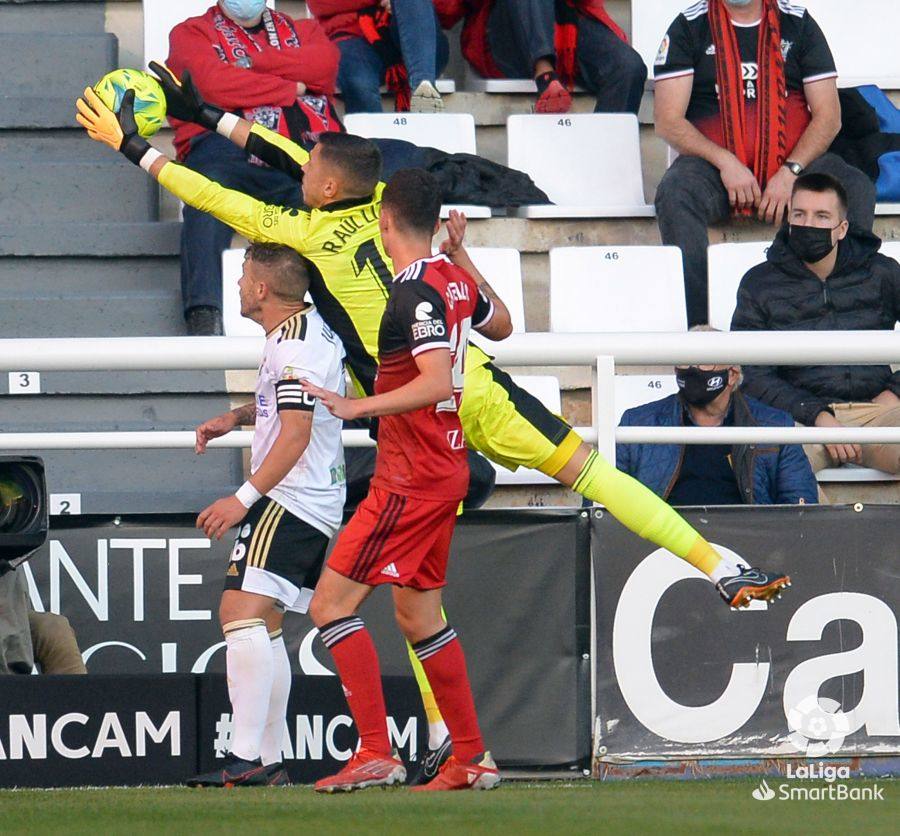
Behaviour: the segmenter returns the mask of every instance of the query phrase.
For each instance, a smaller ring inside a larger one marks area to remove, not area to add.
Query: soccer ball
[[[94,86],[94,90],[105,105],[118,114],[125,91],[129,89],[135,90],[134,108],[135,118],[139,133],[143,137],[149,137],[155,134],[162,126],[166,113],[166,102],[164,92],[158,81],[147,73],[133,69],[120,69],[107,74]]]

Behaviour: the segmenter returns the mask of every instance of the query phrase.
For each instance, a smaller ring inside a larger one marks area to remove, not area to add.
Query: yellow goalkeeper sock
[[[606,507],[619,521],[633,532],[672,552],[697,568],[716,582],[728,572],[723,572],[723,557],[668,504],[640,482],[615,468],[594,450],[573,484],[573,489],[583,496]]]
[[[438,707],[432,690],[426,674],[410,643],[407,642],[408,654],[422,699],[428,726],[428,744],[430,749],[437,749],[443,742],[449,732]],[[442,615],[446,623],[446,617],[442,607]]]

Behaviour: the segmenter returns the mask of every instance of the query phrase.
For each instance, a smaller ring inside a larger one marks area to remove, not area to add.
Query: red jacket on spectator
[[[488,47],[487,34],[489,17],[493,6],[493,0],[433,0],[442,27],[448,29],[455,25],[461,18],[465,18],[461,38],[461,47],[463,56],[480,75],[487,78],[500,78],[502,74],[494,63]],[[570,4],[581,13],[595,19],[609,27],[618,37],[627,42],[627,37],[623,31],[610,17],[605,9],[604,0],[569,0]]]
[[[297,83],[302,82],[310,93],[333,95],[336,82],[340,53],[321,26],[313,19],[290,20],[300,43],[299,48],[271,48],[265,30],[251,36],[262,49],[253,55],[251,68],[238,67],[221,60],[215,48],[220,42],[213,20],[219,8],[214,4],[205,14],[187,19],[173,28],[169,37],[170,48],[167,65],[178,77],[188,68],[198,89],[207,101],[226,110],[239,112],[253,107],[268,106],[288,107],[297,101]],[[200,126],[172,119],[175,147],[179,159],[183,159],[188,150],[190,140],[204,131]]]
[[[319,22],[329,37],[336,40],[342,37],[364,37],[358,21],[360,11],[378,4],[376,0],[307,0],[307,7],[309,11]]]

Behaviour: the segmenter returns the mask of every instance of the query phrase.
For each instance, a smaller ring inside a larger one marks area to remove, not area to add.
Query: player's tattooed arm
[[[254,401],[250,403],[232,410],[231,411],[235,418],[236,425],[241,426],[255,425],[256,415],[256,405]]]

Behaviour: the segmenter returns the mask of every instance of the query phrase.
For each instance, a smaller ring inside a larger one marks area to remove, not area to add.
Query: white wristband
[[[238,124],[240,117],[232,113],[225,113],[219,120],[216,127],[216,132],[229,140],[233,131]]]
[[[161,152],[151,147],[144,154],[141,158],[139,164],[142,169],[149,173],[151,165],[158,159],[164,156]]]
[[[250,509],[254,503],[260,499],[263,495],[254,487],[252,483],[248,480],[239,488],[235,495],[238,500],[245,508]]]

